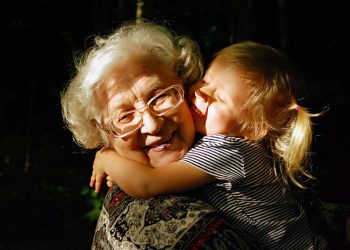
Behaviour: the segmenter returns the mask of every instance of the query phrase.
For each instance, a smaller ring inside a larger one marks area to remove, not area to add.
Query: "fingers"
[[[114,186],[114,182],[112,181],[107,181],[107,183],[106,183],[109,188],[112,188]]]
[[[107,176],[106,179],[107,182],[106,183],[109,188],[113,187],[113,186],[115,183],[113,179],[111,178],[113,177]]]
[[[102,184],[104,177],[105,176],[98,175],[94,169],[92,172],[92,175],[90,179],[90,186],[91,188],[95,188],[95,192],[98,193],[100,192]]]
[[[102,184],[101,178],[96,178],[95,187],[95,192],[98,193],[99,193],[101,188]]]
[[[103,147],[95,153],[95,158],[93,164],[93,169],[92,174],[90,180],[90,187],[95,189],[96,193],[100,192],[105,177],[107,176],[106,181],[108,187],[112,187],[114,185],[113,181],[114,182],[112,178],[106,175],[104,168],[104,158],[105,158],[104,154],[108,153],[108,151],[113,150],[107,147]]]
[[[96,173],[94,169],[92,172],[92,174],[90,180],[90,186],[92,189],[95,185],[96,179]]]
[[[101,182],[99,178],[96,178],[96,175],[92,175],[91,178],[90,182],[90,186],[91,188],[95,188],[95,192],[98,193],[100,192],[102,185],[102,180]],[[111,177],[107,176],[106,179],[106,184],[108,187],[109,188],[113,187],[115,183],[113,179]]]

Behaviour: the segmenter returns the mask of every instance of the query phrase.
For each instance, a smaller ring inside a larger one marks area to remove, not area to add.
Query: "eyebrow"
[[[130,108],[133,102],[129,96],[131,96],[128,91],[123,92],[125,93],[118,93],[114,94],[112,98],[109,101],[110,103],[113,98],[118,98],[116,99],[121,100],[115,105],[109,106],[111,105],[107,105],[107,112],[108,116],[107,117],[108,121],[110,120],[117,115],[118,111],[120,115],[120,113],[125,110],[131,110]]]
[[[126,97],[121,100],[123,101],[109,110],[112,112],[107,111],[110,115],[107,117],[108,121],[119,115],[124,111],[134,110],[135,108],[133,104],[136,102],[132,101],[129,102],[130,98],[126,98]],[[145,96],[146,100],[145,99],[146,104],[150,99],[151,98],[159,92],[168,87],[169,86],[163,86],[161,82],[161,84],[157,83],[151,84],[146,88],[147,92]],[[133,96],[136,97],[136,95],[134,95],[134,91],[131,90],[131,87],[129,90],[125,90],[125,94],[129,96]],[[115,95],[119,95],[123,98],[124,94],[120,93],[116,93],[116,94],[112,96],[115,97]],[[124,99],[128,100],[128,102],[129,103],[127,103],[123,102]],[[140,101],[139,97],[138,99],[137,97],[137,101]],[[138,89],[134,90],[137,91],[137,90]]]

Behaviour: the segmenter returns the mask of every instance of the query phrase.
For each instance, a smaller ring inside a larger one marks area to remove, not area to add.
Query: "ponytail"
[[[282,164],[284,165],[284,172],[287,178],[291,180],[293,184],[301,188],[306,188],[298,179],[300,174],[313,179],[314,178],[304,167],[309,155],[312,138],[312,127],[311,118],[321,114],[310,114],[307,109],[300,106],[294,103],[285,110],[290,118],[288,122],[280,135],[272,144],[272,153],[282,160]]]

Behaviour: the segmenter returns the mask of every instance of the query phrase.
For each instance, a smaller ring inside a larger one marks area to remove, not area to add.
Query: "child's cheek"
[[[226,115],[221,114],[220,110],[215,109],[213,108],[214,109],[209,109],[206,119],[203,122],[205,129],[207,135],[220,133],[221,134],[225,134],[227,125],[227,121],[228,122],[225,116]]]

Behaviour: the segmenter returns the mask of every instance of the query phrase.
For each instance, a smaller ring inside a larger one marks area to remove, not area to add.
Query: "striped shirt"
[[[267,152],[260,144],[240,138],[217,134],[203,137],[185,156],[183,160],[211,175],[219,181],[200,187],[200,194],[201,198],[223,213],[233,223],[247,232],[265,249],[325,249],[326,243],[323,238],[312,233],[309,227],[303,208],[291,195],[287,187],[276,178],[273,169],[273,163]]]

